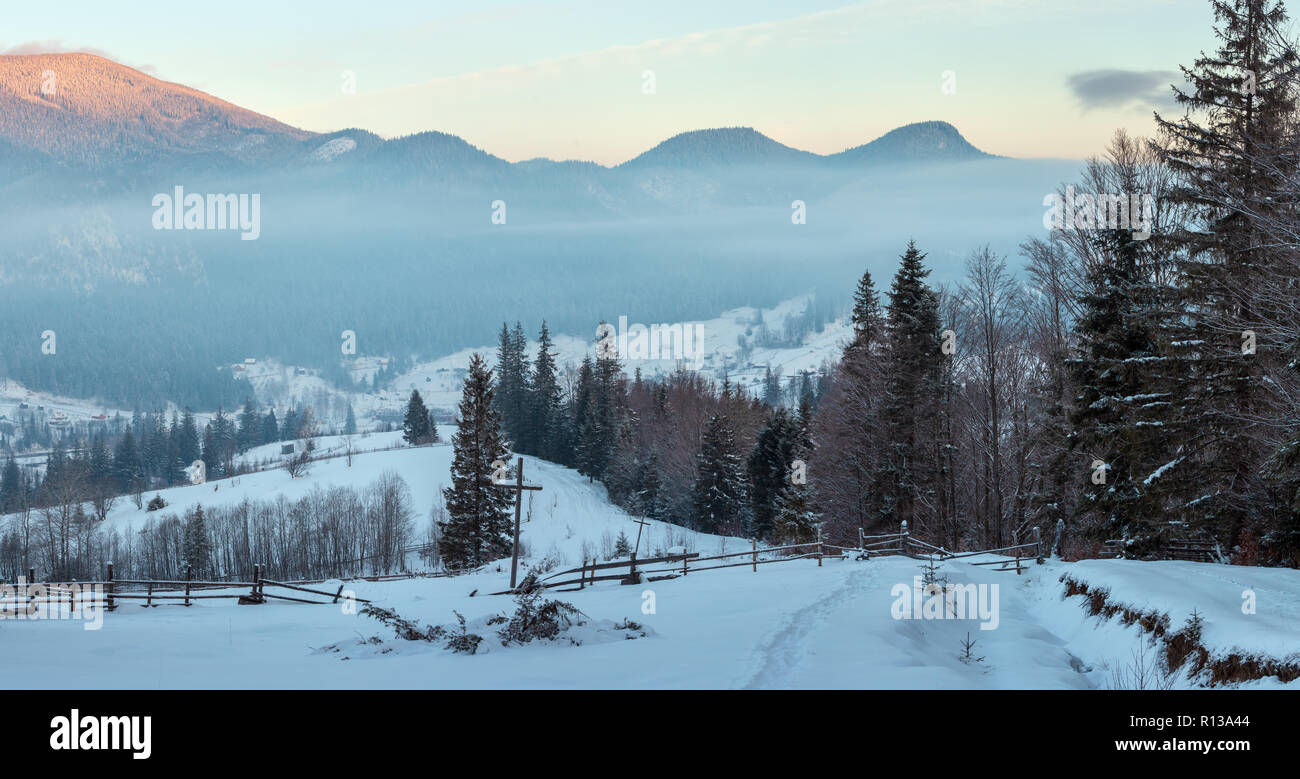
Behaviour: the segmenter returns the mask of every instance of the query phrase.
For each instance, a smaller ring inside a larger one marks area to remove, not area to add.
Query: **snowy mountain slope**
[[[780,342],[782,332],[812,304],[811,295],[799,295],[769,308],[741,307],[707,320],[678,323],[685,328],[698,327],[703,338],[698,353],[692,352],[691,359],[640,359],[624,356],[622,361],[629,376],[639,369],[645,378],[666,376],[681,367],[692,368],[720,383],[724,378],[753,394],[762,394],[766,367],[782,374],[782,387],[789,387],[801,371],[815,371],[838,358],[851,330],[844,320],[829,321],[821,332],[812,332],[794,346],[764,346],[765,342]],[[418,390],[427,406],[445,418],[454,415],[461,396],[462,383],[472,354],[481,354],[494,364],[497,345],[482,345],[417,364],[396,379],[386,388],[373,393],[347,393],[309,369],[263,358],[229,367],[253,386],[259,402],[279,408],[301,405],[312,405],[318,419],[329,428],[341,428],[347,405],[351,404],[361,429],[378,427],[382,421],[399,419],[412,390]],[[585,357],[595,355],[596,327],[594,323],[590,334],[552,334],[557,364],[562,371],[568,366],[575,370]],[[389,356],[361,355],[345,358],[355,380],[369,380],[389,360]],[[529,332],[528,360],[536,359],[536,332]],[[627,328],[661,323],[626,321]]]
[[[38,424],[47,424],[55,438],[61,438],[65,432],[86,424],[92,432],[99,426],[107,426],[116,416],[129,423],[134,412],[101,404],[98,400],[73,398],[29,389],[13,379],[0,379],[0,431],[14,450],[20,453],[17,459],[43,466],[47,452],[40,448],[28,454],[21,453],[26,447],[19,422],[23,415],[32,415]],[[211,421],[212,413],[196,413],[196,422],[201,426]],[[180,411],[173,404],[165,410],[167,414]]]
[[[786,382],[796,378],[799,371],[814,371],[827,362],[837,360],[850,331],[844,320],[831,321],[820,333],[812,333],[796,347],[767,347],[760,345],[759,331],[764,328],[779,334],[788,321],[803,313],[812,300],[809,295],[803,295],[786,300],[771,308],[742,307],[725,312],[713,319],[680,323],[685,327],[699,326],[703,335],[702,347],[695,360],[622,358],[625,371],[630,375],[639,369],[645,378],[669,375],[684,364],[719,382],[725,378],[752,393],[761,394],[765,368],[780,369]],[[451,411],[459,401],[461,381],[472,354],[477,353],[495,359],[495,345],[463,350],[431,362],[419,364],[395,380],[392,389],[378,396],[378,405],[404,404],[412,389],[419,390],[428,406]],[[553,335],[557,364],[577,366],[588,355],[595,357],[596,325],[588,336]],[[529,333],[529,360],[535,360],[537,346],[534,333]],[[374,413],[368,397],[358,405],[369,413]],[[639,323],[647,327],[654,323],[627,321],[628,328]]]
[[[724,312],[715,318],[678,324],[703,334],[698,352],[692,351],[689,359],[640,359],[625,356],[622,363],[629,376],[639,369],[646,378],[666,376],[681,367],[696,370],[720,384],[724,379],[752,394],[762,395],[766,368],[782,374],[782,387],[790,387],[802,371],[815,371],[838,358],[851,330],[843,319],[827,323],[821,332],[811,332],[796,345],[768,346],[764,343],[782,343],[782,333],[813,303],[811,295],[799,295],[769,308],[743,307]],[[273,358],[251,357],[219,368],[249,382],[262,408],[311,407],[323,435],[342,430],[348,405],[352,406],[360,430],[378,430],[385,423],[399,422],[413,388],[421,393],[427,406],[445,420],[453,417],[461,396],[462,383],[471,356],[476,353],[495,361],[496,345],[483,345],[418,364],[394,380],[390,387],[371,393],[354,393],[341,389],[309,367],[285,364]],[[98,415],[131,417],[131,412],[103,406],[93,399],[66,398],[30,390],[13,380],[0,380],[0,414],[15,420],[24,402],[34,411],[42,405],[46,414],[63,413],[74,422],[90,421]],[[576,369],[586,356],[595,354],[596,325],[587,335],[552,334],[558,367]],[[362,354],[344,359],[354,380],[367,381],[390,362],[390,356]],[[217,409],[205,409],[196,414],[200,426],[209,422]],[[529,332],[529,360],[536,359],[536,332]],[[659,323],[628,321],[628,329],[639,324],[647,327]],[[239,409],[231,407],[226,412],[235,415]]]
[[[116,502],[103,525],[104,531],[138,532],[146,522],[166,513],[182,513],[200,504],[207,508],[237,504],[244,500],[298,499],[315,489],[338,485],[363,488],[388,470],[400,475],[410,488],[415,519],[415,536],[422,539],[431,521],[431,508],[442,503],[441,490],[450,484],[452,426],[439,426],[443,443],[414,448],[401,445],[401,433],[384,433],[356,436],[351,467],[343,455],[343,437],[320,438],[315,455],[326,458],[313,463],[306,475],[293,479],[283,467],[197,485],[168,488],[146,496],[161,495],[168,505],[160,512],[147,512],[123,497]],[[620,531],[634,542],[638,526],[628,514],[608,502],[604,487],[567,468],[533,458],[525,458],[525,476],[529,483],[543,485],[543,491],[530,493],[525,500],[521,532],[526,565],[548,557],[560,566],[578,565],[583,557],[608,556]],[[653,520],[641,536],[642,557],[659,550],[681,545],[708,554],[728,546],[734,552],[749,541],[708,535]],[[282,459],[278,444],[251,450],[247,456],[257,461]]]

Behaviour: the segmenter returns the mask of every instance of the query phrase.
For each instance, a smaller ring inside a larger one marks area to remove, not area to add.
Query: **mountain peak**
[[[986,158],[995,156],[982,151],[968,142],[954,126],[946,121],[933,120],[904,125],[888,132],[873,141],[830,156],[837,159],[855,162],[909,162],[933,160],[953,160]]]
[[[814,159],[816,155],[784,145],[749,127],[727,127],[684,132],[667,139],[648,151],[625,163],[621,167],[684,166],[688,167],[752,163],[790,162]]]
[[[180,84],[167,82],[99,56],[85,53],[0,55],[0,139],[50,156],[65,163],[94,168],[177,155],[199,155],[246,160],[262,159],[287,142],[298,142],[313,135]]]

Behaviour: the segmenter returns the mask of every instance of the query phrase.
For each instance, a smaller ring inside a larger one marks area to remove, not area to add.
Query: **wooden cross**
[[[516,588],[518,562],[522,496],[524,491],[529,490],[539,491],[543,488],[539,485],[523,485],[523,460],[521,456],[517,461],[517,474],[516,483],[500,482],[493,480],[492,485],[515,491],[515,515],[512,562],[510,586],[512,590]]]
[[[639,549],[639,544],[643,528],[649,524],[645,519],[633,519],[639,525],[637,538],[632,555],[630,564],[629,579],[634,581],[636,577],[635,565]]]

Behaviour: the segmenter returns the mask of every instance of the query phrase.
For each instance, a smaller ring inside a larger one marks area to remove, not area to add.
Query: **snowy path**
[[[757,648],[759,670],[742,686],[750,688],[902,688],[906,689],[1027,688],[1089,688],[1094,685],[1075,669],[1079,662],[1064,648],[1065,641],[1038,624],[1025,593],[1043,584],[1039,578],[994,572],[961,563],[949,563],[941,569],[952,582],[997,585],[998,619],[996,629],[980,630],[978,620],[895,619],[890,609],[896,598],[891,592],[896,583],[911,587],[920,564],[905,558],[883,558],[864,563],[842,563],[857,566],[840,585],[793,614]],[[969,634],[976,642],[972,653],[983,660],[963,662],[962,640]]]
[[[824,632],[827,620],[847,603],[861,599],[867,582],[878,578],[879,570],[864,567],[851,573],[845,584],[833,590],[810,605],[797,611],[787,618],[784,626],[765,640],[756,653],[759,670],[742,686],[747,689],[767,689],[788,687],[788,680],[800,666],[808,661],[808,655],[815,652],[812,637],[815,632]]]

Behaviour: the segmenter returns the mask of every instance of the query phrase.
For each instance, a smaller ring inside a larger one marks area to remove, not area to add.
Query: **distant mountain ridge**
[[[321,135],[302,130],[183,85],[167,82],[90,53],[0,56],[0,171],[6,163],[50,159],[67,166],[98,170],[138,166],[157,168],[172,164],[217,168],[309,165],[359,161],[404,169],[408,174],[503,173],[513,167],[543,171],[545,159],[512,164],[451,134],[429,131],[385,140],[359,128]],[[632,159],[612,167],[593,165],[591,170],[693,169],[748,165],[850,165],[901,162],[954,161],[992,157],[969,143],[952,125],[937,120],[900,127],[871,142],[828,156],[789,147],[751,128],[737,127],[696,130],[675,135]]]

